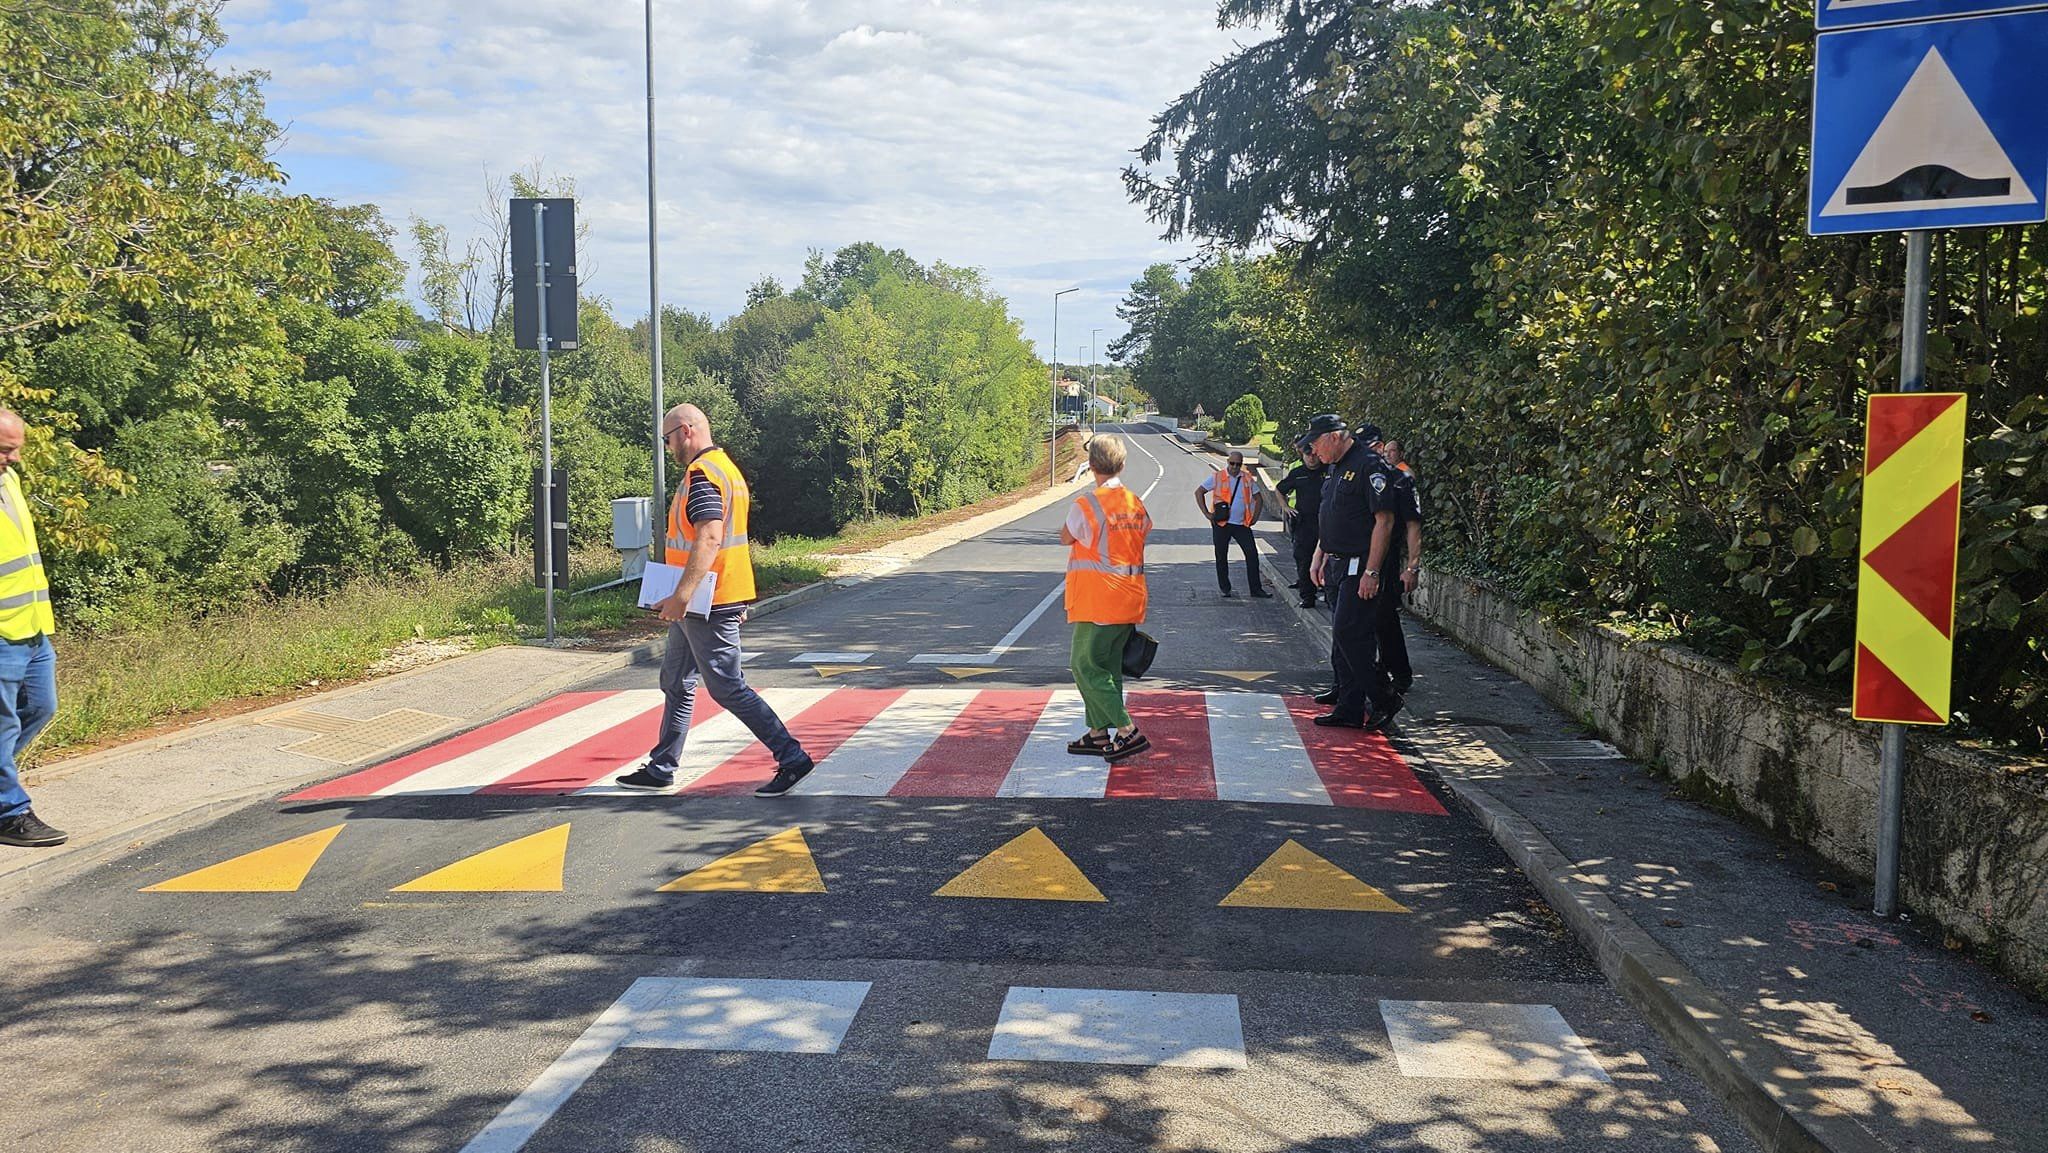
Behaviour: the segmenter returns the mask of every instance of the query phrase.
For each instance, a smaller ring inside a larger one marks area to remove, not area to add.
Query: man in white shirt
[[[1217,578],[1222,597],[1231,598],[1234,594],[1230,577],[1228,555],[1231,544],[1236,543],[1244,558],[1251,597],[1271,597],[1261,581],[1252,526],[1258,516],[1263,491],[1255,471],[1245,467],[1242,451],[1231,451],[1226,467],[1207,478],[1195,489],[1197,507],[1211,524]]]

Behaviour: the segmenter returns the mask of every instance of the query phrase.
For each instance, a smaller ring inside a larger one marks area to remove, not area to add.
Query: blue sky
[[[795,283],[807,249],[870,240],[931,260],[983,268],[1044,355],[1050,352],[1053,291],[1082,286],[1060,302],[1060,357],[1070,361],[1098,327],[1103,346],[1123,330],[1113,307],[1148,262],[1192,257],[1192,245],[1167,245],[1123,193],[1119,173],[1156,113],[1232,47],[1236,35],[1216,30],[1214,0],[659,0],[655,3],[663,300],[722,318],[741,307],[745,287],[765,273]],[[379,205],[401,230],[411,214],[449,226],[457,245],[478,231],[487,178],[533,167],[574,179],[589,239],[579,258],[586,284],[624,320],[646,312],[645,80],[640,2],[557,0],[228,0],[225,66],[268,71],[268,108],[289,133],[278,158],[298,192]]]

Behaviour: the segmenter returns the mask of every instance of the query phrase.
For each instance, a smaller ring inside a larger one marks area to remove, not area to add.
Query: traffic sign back
[[[1809,204],[1809,232],[1831,234],[2038,222],[2048,218],[2048,122],[2038,112],[2048,101],[2048,72],[2039,63],[2048,53],[2048,10],[1823,34],[1817,43],[1812,181]]]
[[[1823,31],[1870,25],[1912,22],[2048,6],[2043,0],[1817,0],[1816,27]]]

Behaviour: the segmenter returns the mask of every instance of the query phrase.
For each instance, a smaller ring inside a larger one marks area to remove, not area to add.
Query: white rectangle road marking
[[[1552,1005],[1534,1004],[1471,1003],[1382,1000],[1379,1006],[1397,1062],[1403,1076],[1530,1082],[1606,1082],[1611,1080],[1590,1050]]]
[[[693,978],[640,978],[595,1020],[574,1043],[462,1149],[461,1153],[515,1153],[564,1105],[617,1049],[624,1047],[835,1054],[871,986],[866,982],[705,979]]]
[[[796,787],[800,794],[811,795],[885,796],[918,758],[931,746],[980,692],[974,689],[912,690],[846,740]]]
[[[668,790],[628,789],[617,785],[609,777],[575,792],[574,796],[620,796],[673,794],[704,776],[754,743],[757,739],[731,712],[722,712],[716,716],[692,725],[686,741],[675,778]],[[792,715],[809,707],[833,691],[825,688],[770,688],[758,690],[773,710],[786,721]]]
[[[1003,797],[1057,797],[1100,798],[1105,794],[1109,775],[1109,764],[1098,756],[1080,756],[1066,752],[1067,743],[1087,730],[1084,705],[1077,690],[1054,690],[1020,753],[997,793]]]
[[[1219,800],[1332,805],[1328,790],[1315,770],[1284,698],[1274,695],[1237,692],[1209,692],[1205,695],[1217,795]]]
[[[1236,995],[1122,990],[1029,988],[1015,987],[1006,996],[987,1054],[990,1060],[1071,1062],[1242,1070],[1247,1065],[1238,1000]]]
[[[864,662],[875,654],[871,651],[830,651],[801,653],[792,658],[790,663],[807,664],[858,664]]]
[[[418,772],[376,790],[376,796],[469,793],[540,762],[576,744],[661,705],[664,695],[657,690],[629,690],[612,694],[499,741]]]

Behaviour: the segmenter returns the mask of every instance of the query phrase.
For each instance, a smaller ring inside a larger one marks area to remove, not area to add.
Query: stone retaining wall
[[[1866,879],[1874,872],[1879,726],[1851,721],[1845,710],[1674,646],[1637,641],[1604,627],[1554,626],[1478,580],[1431,571],[1414,597],[1415,610],[1475,653],[1526,681],[1633,757],[1657,765],[1697,796],[1730,805]],[[1980,753],[1935,738],[1908,744],[1901,899],[1911,910],[1934,917],[2039,995],[2048,995],[2048,775],[2035,766]]]

